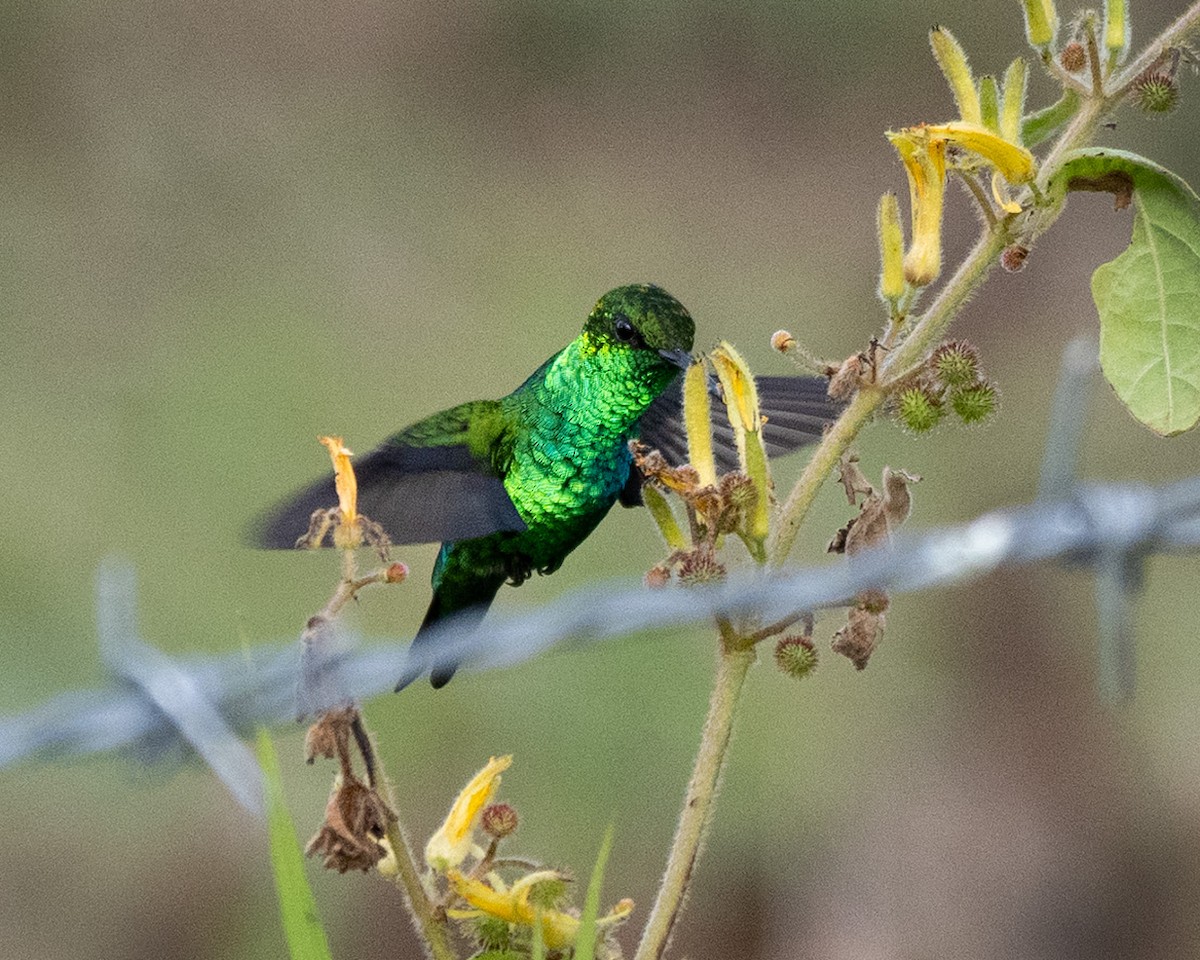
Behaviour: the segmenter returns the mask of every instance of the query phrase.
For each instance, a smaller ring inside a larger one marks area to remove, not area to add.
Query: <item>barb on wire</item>
[[[560,644],[581,645],[646,630],[753,615],[764,623],[850,601],[866,588],[879,587],[898,594],[963,580],[1001,568],[1058,560],[1095,571],[1102,626],[1100,688],[1112,697],[1128,693],[1132,679],[1133,650],[1129,627],[1130,596],[1139,584],[1141,559],[1155,552],[1193,551],[1200,547],[1200,475],[1165,486],[1075,483],[1073,456],[1044,470],[1043,495],[1028,505],[988,513],[968,523],[899,537],[891,548],[859,554],[844,563],[773,575],[735,574],[718,587],[647,591],[640,581],[615,581],[571,593],[525,615],[491,619],[478,628],[445,621],[435,642],[423,647],[481,670],[510,666]],[[134,621],[134,582],[129,568],[105,566],[99,578],[99,624],[103,656],[119,680],[109,688],[60,695],[27,713],[0,718],[0,769],[26,759],[73,756],[122,749],[150,758],[170,749],[192,749],[207,761],[243,806],[258,811],[261,801],[257,765],[238,738],[259,728],[295,722],[297,685],[304,674],[302,710],[311,712],[349,697],[360,700],[390,690],[395,677],[409,664],[406,641],[362,648],[350,634],[339,636],[319,663],[304,662],[295,643],[222,656],[175,661],[140,641]],[[1068,428],[1081,429],[1080,397],[1060,399],[1055,408],[1068,410],[1054,436],[1060,452],[1074,442]],[[1087,377],[1074,377],[1076,391],[1087,389]]]

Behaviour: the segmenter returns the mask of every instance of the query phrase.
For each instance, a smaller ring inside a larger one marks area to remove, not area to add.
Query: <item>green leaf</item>
[[[1131,192],[1135,222],[1130,245],[1119,257],[1095,270],[1091,289],[1101,321],[1100,361],[1104,374],[1133,416],[1159,434],[1170,436],[1193,428],[1200,419],[1200,198],[1181,178],[1146,159],[1123,151],[1092,149],[1071,154],[1050,188],[1059,195],[1065,190],[1102,190],[1116,194],[1118,206],[1128,203]]]
[[[613,828],[610,823],[603,837],[589,883],[576,940],[574,960],[594,960],[599,905],[604,875],[613,840]]]
[[[330,960],[331,956],[327,940],[318,914],[316,902],[305,875],[303,855],[296,837],[294,825],[284,801],[278,762],[268,732],[259,730],[257,750],[260,764],[263,770],[272,863],[282,922],[292,960]]]

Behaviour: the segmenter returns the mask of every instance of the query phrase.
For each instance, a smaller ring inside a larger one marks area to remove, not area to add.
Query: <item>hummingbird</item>
[[[677,466],[687,460],[687,442],[683,424],[682,373],[693,361],[694,321],[682,303],[655,284],[622,285],[599,298],[578,336],[535,370],[519,387],[500,399],[470,401],[420,419],[354,461],[360,512],[382,526],[393,544],[442,542],[432,573],[432,601],[409,651],[412,664],[395,688],[402,689],[432,660],[431,683],[436,689],[449,682],[459,664],[427,648],[432,626],[452,616],[469,625],[481,620],[503,584],[521,585],[534,574],[551,575],[596,527],[617,501],[630,508],[642,504],[642,477],[635,464],[629,441],[637,439]],[[826,396],[826,381],[818,377],[784,376],[757,378],[760,406],[767,419],[762,432],[768,455],[787,453],[819,438],[840,407]],[[337,503],[334,480],[326,477],[267,511],[252,535],[260,547],[291,549],[308,529],[312,513]],[[733,431],[721,408],[714,408],[714,454],[719,470],[736,470],[739,463]]]

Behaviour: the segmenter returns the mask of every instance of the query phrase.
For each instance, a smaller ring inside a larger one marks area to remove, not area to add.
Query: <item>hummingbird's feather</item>
[[[840,414],[841,405],[826,396],[827,382],[824,378],[796,376],[756,377],[760,408],[767,421],[763,428],[763,439],[768,457],[781,456],[820,439],[826,426]],[[646,446],[659,451],[670,464],[677,466],[687,463],[688,453],[683,414],[682,377],[651,404],[641,419],[639,438]],[[711,405],[711,419],[714,460],[718,471],[727,472],[740,469],[734,432],[723,404],[715,400]],[[634,469],[619,499],[623,506],[636,506],[642,504],[640,472]]]
[[[461,405],[422,420],[399,433],[368,454],[353,460],[358,487],[358,512],[381,525],[393,543],[407,544],[470,539],[501,531],[522,531],[527,528],[507,493],[498,467],[503,463],[506,448],[504,424],[496,403],[485,401]],[[312,512],[336,506],[338,499],[332,477],[315,482],[266,513],[252,531],[252,540],[259,546],[280,549],[292,548],[309,527]]]

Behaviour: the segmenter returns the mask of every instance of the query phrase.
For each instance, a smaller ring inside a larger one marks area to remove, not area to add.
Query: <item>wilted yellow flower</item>
[[[456,798],[445,821],[429,840],[425,850],[425,858],[430,867],[440,872],[445,872],[450,868],[458,866],[472,850],[474,834],[484,807],[488,804],[500,782],[500,776],[512,763],[511,754],[497,758],[491,758],[486,766],[476,774]]]
[[[540,914],[544,942],[549,949],[560,950],[574,945],[579,932],[580,922],[578,918],[562,911],[538,906],[530,902],[530,894],[538,884],[563,880],[562,874],[551,870],[535,871],[515,882],[511,888],[495,887],[482,880],[465,876],[459,871],[451,869],[446,874],[456,891],[473,909],[469,911],[459,910],[447,910],[450,916],[461,919],[486,914],[510,923],[532,927]],[[617,923],[629,916],[633,908],[633,901],[626,899],[621,901],[606,915],[597,919],[597,928]]]

